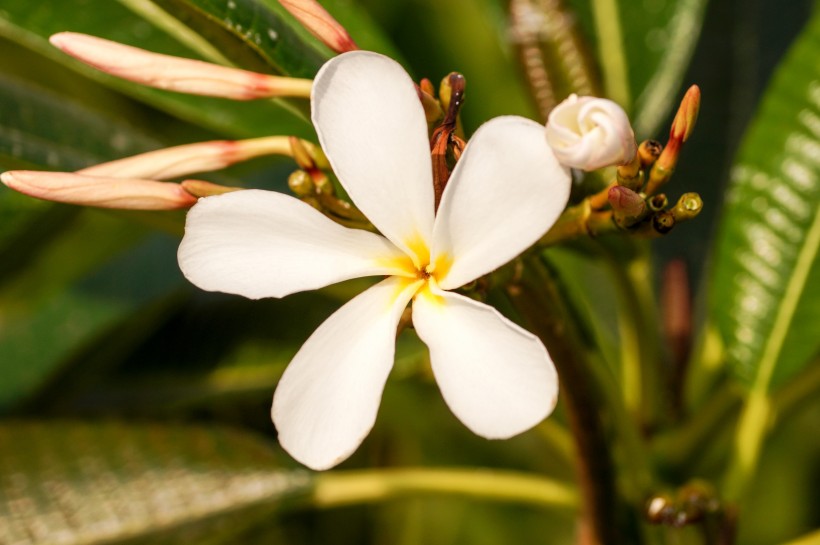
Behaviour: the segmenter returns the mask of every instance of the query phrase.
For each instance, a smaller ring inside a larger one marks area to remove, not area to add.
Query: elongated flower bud
[[[580,97],[572,95],[551,111],[546,127],[547,140],[559,161],[567,166],[589,171],[608,166],[629,163],[635,156],[637,149],[634,134],[627,116],[622,108],[610,100],[592,97]]]
[[[292,155],[291,137],[283,136],[272,136],[237,141],[225,140],[213,141],[182,145],[149,152],[89,167],[78,172],[79,174],[106,177],[129,178],[144,178],[158,180],[163,180],[186,176],[196,173],[215,171],[239,162],[266,155]],[[306,149],[311,153],[320,154],[320,150],[311,144],[303,141]]]
[[[656,192],[669,181],[678,162],[683,143],[687,141],[693,130],[697,120],[701,99],[701,93],[698,85],[692,85],[687,91],[682,100],[671,127],[669,138],[666,146],[651,169],[645,192],[650,195]]]
[[[168,210],[192,207],[198,200],[178,184],[140,179],[126,179],[99,177],[58,172],[36,171],[9,171],[0,175],[0,180],[9,187],[24,194],[49,201],[106,208],[146,210]]]
[[[359,49],[344,27],[337,21],[315,0],[279,0],[281,5],[289,12],[312,34],[335,52],[340,53]]]
[[[279,77],[226,67],[201,61],[154,53],[130,46],[83,34],[64,32],[50,36],[51,43],[69,55],[99,70],[118,77],[156,88],[184,93],[227,98],[237,100],[248,100],[281,96],[309,97],[313,80]]]

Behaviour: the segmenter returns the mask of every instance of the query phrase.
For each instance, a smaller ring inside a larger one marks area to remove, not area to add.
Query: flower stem
[[[387,499],[425,494],[448,494],[568,510],[575,510],[578,506],[577,492],[567,484],[537,475],[518,472],[480,469],[440,468],[435,469],[421,468],[403,468],[399,469],[381,469],[318,473],[315,477],[315,486],[311,499],[313,505],[323,508],[382,501]]]
[[[545,343],[556,365],[562,386],[562,393],[578,454],[578,475],[582,496],[584,516],[593,535],[592,543],[609,544],[630,542],[624,531],[625,508],[617,492],[614,467],[603,418],[606,412],[603,402],[605,396],[595,382],[581,342],[563,303],[539,259],[529,259],[520,282],[508,286],[507,292],[514,306],[528,320],[530,329]]]

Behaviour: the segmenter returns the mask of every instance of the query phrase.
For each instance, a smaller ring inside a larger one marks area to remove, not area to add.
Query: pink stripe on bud
[[[279,0],[281,5],[289,12],[312,34],[335,52],[342,53],[359,49],[344,27],[337,21],[315,0]]]
[[[138,48],[83,34],[64,32],[51,36],[50,42],[67,54],[103,72],[138,83],[161,89],[184,93],[227,98],[237,100],[248,100],[281,96],[309,97],[312,84],[312,80],[272,76],[218,65],[200,61],[150,52]]]
[[[26,195],[50,201],[80,205],[119,209],[152,210],[171,210],[191,207],[197,202],[197,198],[187,192],[178,184],[140,179],[127,179],[99,177],[58,172],[18,171],[9,171],[0,175],[0,180],[9,187]]]

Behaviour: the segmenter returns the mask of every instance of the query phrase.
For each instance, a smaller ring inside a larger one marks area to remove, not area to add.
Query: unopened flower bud
[[[294,137],[280,136],[271,136],[251,139],[210,141],[165,148],[85,168],[77,174],[105,177],[130,178],[140,178],[156,180],[164,180],[186,176],[196,173],[219,170],[239,162],[267,155],[294,155],[294,146],[291,139],[298,141],[306,156],[312,158],[313,163],[321,168],[328,168],[327,160],[317,146]]]
[[[227,98],[237,100],[248,100],[281,96],[309,97],[313,80],[272,76],[195,60],[154,53],[130,46],[83,34],[64,32],[51,36],[50,42],[67,54],[103,72],[141,84],[161,89],[184,93]]]
[[[659,157],[663,149],[663,145],[656,140],[645,140],[638,146],[638,156],[639,156],[642,168],[646,168],[652,165]]]
[[[288,144],[290,147],[290,153],[299,167],[303,169],[329,169],[330,165],[324,153],[318,146],[291,135],[288,139]]]
[[[424,88],[420,86],[418,92],[419,98],[425,113],[425,117],[428,124],[434,126],[443,118],[444,114],[440,102],[434,97],[432,93],[428,93]]]
[[[553,109],[549,116],[546,128],[547,140],[559,161],[569,167],[590,171],[607,166],[627,164],[635,158],[637,149],[634,134],[627,116],[622,108],[610,100],[592,97],[579,97],[573,94]]]
[[[299,170],[292,172],[288,179],[288,185],[292,192],[300,197],[305,197],[314,194],[314,183],[309,173],[303,170]]]
[[[333,195],[335,190],[332,182],[328,176],[321,172],[314,171],[312,176],[313,182],[317,192],[321,195]]]
[[[179,185],[189,193],[198,198],[213,196],[243,190],[244,188],[225,186],[202,180],[185,180]]]
[[[668,211],[662,211],[653,216],[652,224],[656,232],[661,235],[668,233],[673,228],[676,223],[674,215]]]
[[[667,494],[660,494],[652,497],[646,502],[645,514],[650,523],[657,524],[663,524],[670,520],[676,511],[675,505],[671,497]]]
[[[452,72],[444,77],[441,82],[439,88],[439,98],[442,107],[445,111],[449,109],[452,100],[456,100],[456,108],[460,108],[466,84],[466,81],[463,75],[457,72]]]
[[[703,207],[703,203],[702,199],[698,193],[690,192],[682,195],[672,210],[674,216],[676,221],[683,221],[691,219],[697,216],[701,211]]]
[[[337,21],[315,0],[279,0],[281,5],[301,23],[303,27],[335,52],[342,53],[359,49],[356,44],[342,25]]]
[[[667,207],[668,203],[668,197],[664,194],[658,194],[653,196],[647,200],[650,209],[654,212],[662,211]]]
[[[688,90],[682,100],[672,124],[668,143],[651,169],[649,179],[645,188],[646,194],[652,194],[668,182],[672,175],[677,164],[682,145],[689,137],[695,125],[698,116],[701,98],[700,88],[696,85],[692,85]]]
[[[140,178],[158,180],[165,180],[200,172],[219,170],[231,164],[235,144],[230,141],[212,141],[165,148],[84,168],[78,174],[100,177],[133,178]]]
[[[49,201],[106,208],[145,210],[168,210],[192,207],[197,202],[197,198],[190,194],[178,184],[140,179],[127,179],[90,176],[59,172],[9,171],[0,175],[0,180],[9,187],[24,194]]]
[[[422,78],[419,83],[419,87],[421,91],[433,97],[435,96],[435,89],[431,81],[427,78]]]
[[[687,91],[682,100],[678,111],[672,125],[670,132],[670,139],[678,139],[682,142],[687,141],[695,125],[699,112],[701,97],[701,93],[698,85],[692,85]]]
[[[608,193],[608,197],[610,204],[615,212],[627,217],[636,217],[642,214],[646,208],[646,204],[643,198],[637,193],[625,187],[619,186],[613,186]]]

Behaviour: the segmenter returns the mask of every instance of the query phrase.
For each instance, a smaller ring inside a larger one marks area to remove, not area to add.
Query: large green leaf
[[[72,0],[73,9],[66,9],[68,3],[56,0],[45,0],[40,2],[14,2],[4,6],[0,14],[0,35],[67,66],[95,80],[188,122],[234,137],[255,136],[274,134],[293,134],[310,137],[312,130],[304,117],[295,114],[275,101],[240,102],[173,93],[150,88],[109,76],[71,59],[48,43],[47,39],[51,34],[62,31],[82,32],[162,53],[229,64],[228,58],[206,40],[163,11],[144,9],[145,2],[100,0]],[[142,9],[128,9],[143,5]]]
[[[581,24],[592,45],[598,61],[607,95],[623,105],[631,114],[638,139],[654,137],[659,125],[678,96],[682,79],[699,34],[707,0],[650,0],[638,2],[630,0],[568,0],[568,4],[577,12]]]
[[[761,391],[780,384],[804,366],[820,347],[820,270],[818,256],[820,248],[820,74],[820,16],[815,15],[779,69],[743,144],[734,168],[716,252],[711,293],[710,318],[717,326],[724,341],[730,366],[737,377]]]
[[[264,3],[259,0],[233,0],[228,2],[221,0],[151,0],[218,46],[228,58],[243,64],[256,62],[258,66],[246,66],[259,69],[262,61],[278,73],[291,76],[312,78],[330,55],[317,50],[314,45],[315,41],[308,38],[303,30],[296,31],[297,22],[283,18],[284,9],[276,3]],[[256,58],[250,56],[248,52],[255,52]]]
[[[62,421],[44,423],[11,421],[0,424],[0,525],[3,544],[61,543],[75,545],[98,543],[231,543],[231,536],[266,517],[282,504],[311,492],[313,480],[306,471],[283,469],[271,447],[256,437],[223,428],[118,423],[114,422],[92,424]]]

